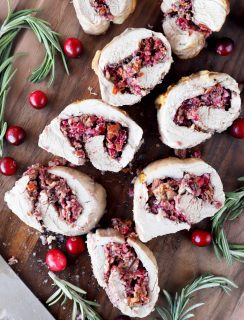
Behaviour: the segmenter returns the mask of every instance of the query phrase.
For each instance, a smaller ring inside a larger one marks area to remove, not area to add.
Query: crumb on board
[[[14,265],[18,263],[18,261],[13,255],[12,257],[8,259],[8,263],[10,266]]]
[[[47,243],[48,245],[52,243],[52,241],[56,240],[56,237],[51,235],[47,237]]]
[[[40,238],[42,245],[46,245],[47,243],[47,239],[45,235],[40,235]]]
[[[91,96],[92,95],[97,96],[98,94],[93,90],[95,89],[89,86],[88,89],[88,90]]]

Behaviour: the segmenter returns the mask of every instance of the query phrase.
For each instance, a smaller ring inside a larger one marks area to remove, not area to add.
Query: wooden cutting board
[[[12,7],[17,9],[30,8],[41,8],[40,17],[50,22],[53,28],[60,33],[62,41],[67,37],[77,37],[81,39],[86,49],[81,59],[68,61],[71,74],[68,78],[59,62],[56,71],[56,81],[52,88],[47,89],[46,84],[33,85],[26,80],[31,69],[42,61],[43,55],[42,46],[38,44],[33,34],[29,30],[21,33],[15,46],[15,51],[28,53],[27,57],[19,58],[16,63],[18,71],[12,82],[12,87],[7,101],[6,116],[8,123],[22,126],[26,129],[28,137],[25,143],[19,147],[5,146],[5,154],[14,157],[20,166],[17,175],[12,177],[0,177],[0,183],[2,191],[0,201],[0,253],[7,259],[14,255],[20,262],[13,268],[38,298],[44,302],[53,290],[47,275],[47,268],[44,263],[47,248],[40,243],[39,234],[27,227],[9,211],[3,201],[4,192],[12,187],[16,179],[20,177],[26,167],[36,162],[45,162],[52,158],[50,154],[37,147],[38,136],[46,124],[61,112],[64,107],[74,100],[92,98],[88,91],[89,85],[99,94],[98,80],[91,68],[91,61],[96,51],[104,46],[115,36],[119,34],[127,27],[145,27],[151,25],[155,31],[161,31],[162,14],[159,0],[139,0],[135,13],[122,25],[112,26],[106,35],[95,37],[84,34],[76,18],[71,0],[12,0]],[[101,223],[104,227],[112,216],[132,217],[132,200],[127,193],[137,169],[141,169],[153,161],[173,154],[172,150],[160,143],[157,127],[154,103],[155,98],[166,89],[168,85],[193,72],[206,69],[227,72],[239,82],[244,82],[244,52],[243,48],[244,38],[243,21],[244,1],[231,1],[231,12],[221,32],[212,37],[229,36],[237,43],[234,53],[228,57],[217,56],[210,48],[205,49],[194,59],[181,61],[174,57],[175,61],[163,84],[159,86],[139,104],[126,109],[134,120],[143,128],[145,141],[133,162],[132,173],[108,173],[102,174],[88,164],[79,170],[91,175],[107,189],[108,197],[108,209]],[[148,244],[156,256],[159,266],[160,288],[172,291],[179,289],[198,275],[207,272],[228,276],[239,285],[239,289],[234,290],[230,297],[217,289],[211,289],[195,295],[197,300],[206,301],[206,305],[200,308],[195,312],[197,320],[241,320],[244,316],[243,290],[244,286],[244,268],[239,262],[229,266],[224,262],[217,261],[212,248],[197,248],[191,244],[188,232],[180,232],[174,235],[170,235],[153,240]],[[219,172],[227,192],[240,186],[236,179],[243,174],[244,154],[243,141],[235,139],[226,133],[216,135],[201,146],[203,158]],[[101,305],[100,312],[105,320],[111,320],[120,313],[113,307],[103,290],[99,288],[92,274],[89,257],[85,254],[75,260],[70,259],[69,267],[60,276],[86,289],[90,299],[97,299]],[[47,92],[50,101],[48,107],[40,111],[30,108],[27,99],[28,93],[37,89],[42,89]],[[244,242],[243,222],[244,216],[230,226],[227,226],[228,236],[233,241]],[[67,304],[66,308],[55,306],[49,309],[58,320],[70,319],[70,306]],[[6,0],[0,0],[0,21],[6,16]],[[207,226],[208,222],[204,221],[201,226]],[[161,297],[158,304],[163,303]],[[156,318],[151,316],[146,319]]]

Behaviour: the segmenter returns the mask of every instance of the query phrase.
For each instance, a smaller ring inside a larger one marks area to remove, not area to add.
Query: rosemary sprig
[[[9,88],[9,84],[16,71],[12,69],[12,65],[13,57],[10,57],[5,60],[4,60],[0,66],[0,156],[2,156],[3,150],[3,141],[5,133],[7,128],[7,124],[5,120],[4,119],[4,111],[6,103],[6,99]]]
[[[99,304],[93,301],[86,300],[82,296],[86,295],[86,291],[85,291],[78,287],[66,281],[59,278],[53,273],[49,272],[48,274],[51,278],[56,286],[60,288],[45,302],[50,306],[56,303],[63,298],[61,305],[63,305],[68,299],[73,301],[73,305],[72,320],[76,320],[78,317],[82,320],[88,319],[89,320],[103,320],[100,316],[94,309],[94,307],[99,307]]]
[[[12,43],[19,31],[26,28],[30,28],[35,34],[40,43],[43,43],[45,48],[46,52],[44,59],[40,66],[33,71],[30,77],[30,81],[34,83],[40,82],[44,80],[50,74],[49,86],[53,83],[55,76],[55,57],[58,52],[62,59],[65,70],[69,74],[68,68],[65,59],[64,54],[60,45],[58,37],[58,33],[54,32],[51,28],[48,22],[32,15],[40,11],[36,9],[29,9],[21,10],[14,12],[11,9],[9,0],[8,1],[8,14],[0,29],[0,61],[2,62],[3,56],[10,46],[11,47]]]
[[[174,297],[170,295],[167,291],[163,290],[165,296],[169,307],[156,307],[157,311],[163,320],[186,320],[194,317],[193,310],[205,304],[203,303],[197,303],[191,306],[188,306],[192,295],[194,293],[197,291],[208,288],[219,287],[223,289],[225,293],[230,294],[232,288],[237,288],[236,284],[227,278],[218,276],[210,275],[203,275],[196,279],[190,284],[186,286],[182,289],[180,293],[177,292]]]
[[[225,258],[230,265],[234,260],[244,263],[244,245],[240,244],[229,244],[226,234],[224,230],[224,226],[226,222],[234,220],[240,216],[244,211],[244,187],[243,187],[233,192],[226,193],[226,199],[224,207],[218,211],[216,215],[212,219],[212,228],[213,242],[215,253],[218,258]],[[237,180],[244,181],[244,177],[242,177]]]
[[[13,58],[11,55],[11,50],[13,42],[18,34],[23,29],[30,28],[36,35],[39,42],[43,43],[46,51],[44,59],[40,66],[33,71],[30,77],[30,81],[34,83],[40,82],[50,75],[49,84],[50,86],[53,82],[55,77],[55,61],[57,53],[59,53],[62,59],[65,70],[69,75],[69,72],[62,49],[60,45],[57,33],[53,31],[47,22],[32,15],[40,11],[36,9],[27,9],[14,12],[11,9],[9,0],[7,0],[8,4],[8,15],[0,27],[0,158],[3,153],[3,140],[8,125],[4,119],[4,111],[6,103],[6,99],[9,88],[9,84],[15,72],[12,69],[12,64]]]

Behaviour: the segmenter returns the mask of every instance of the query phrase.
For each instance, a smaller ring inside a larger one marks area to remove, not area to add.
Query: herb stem
[[[58,302],[61,298],[65,297],[62,303],[62,306],[68,299],[73,301],[72,320],[76,320],[79,315],[82,320],[88,319],[89,320],[103,320],[100,316],[92,307],[99,307],[99,304],[93,301],[86,300],[83,296],[86,295],[86,291],[68,282],[57,277],[53,272],[49,272],[48,274],[55,284],[59,289],[45,302],[50,306]]]
[[[226,193],[226,199],[224,207],[218,211],[212,219],[212,230],[214,250],[216,255],[218,259],[225,258],[230,265],[235,260],[244,263],[244,244],[229,244],[226,234],[224,230],[225,222],[232,221],[239,217],[243,213],[244,207],[244,187],[243,187],[233,192]],[[243,181],[243,176],[237,180]]]
[[[4,119],[4,112],[6,103],[6,99],[9,88],[10,81],[14,75],[15,71],[12,71],[12,64],[13,58],[11,55],[12,44],[19,32],[23,29],[30,28],[35,34],[39,42],[44,45],[46,53],[42,62],[41,65],[34,70],[29,78],[32,83],[37,83],[43,81],[49,76],[50,76],[48,84],[51,85],[55,78],[56,57],[59,53],[66,73],[69,74],[68,68],[63,51],[58,38],[58,33],[52,30],[48,22],[42,19],[40,19],[32,15],[39,12],[39,9],[27,9],[16,11],[17,12],[12,11],[9,0],[8,1],[8,13],[6,18],[0,27],[0,158],[3,154],[3,139],[8,125]]]
[[[204,289],[210,288],[219,287],[224,290],[225,293],[230,294],[232,288],[237,288],[236,284],[227,278],[225,277],[210,275],[203,275],[196,279],[190,284],[189,284],[182,289],[181,292],[177,292],[174,297],[170,295],[167,291],[163,290],[164,295],[166,299],[168,306],[166,307],[156,307],[157,311],[163,320],[184,320],[189,319],[194,317],[193,310],[205,304],[203,303],[197,303],[189,307],[187,307],[192,295],[197,291]]]

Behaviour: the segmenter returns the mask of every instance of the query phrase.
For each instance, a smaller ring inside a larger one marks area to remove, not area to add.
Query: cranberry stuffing
[[[47,252],[46,257],[46,263],[50,270],[56,272],[62,271],[66,268],[67,264],[67,260],[65,255],[58,249],[51,249]]]
[[[33,108],[37,109],[41,109],[45,107],[47,105],[48,101],[48,99],[45,93],[39,90],[35,91],[33,91],[29,96],[29,102]]]
[[[218,39],[216,43],[215,49],[218,54],[222,56],[226,56],[230,54],[234,49],[234,41],[231,39],[226,37],[224,38]]]
[[[230,134],[234,137],[239,139],[243,139],[244,137],[244,118],[239,118],[235,120],[229,130]]]
[[[65,40],[64,47],[64,51],[67,56],[71,58],[76,58],[80,57],[83,52],[83,45],[81,41],[79,39],[75,38],[69,38]]]
[[[192,232],[192,234],[191,239],[193,244],[200,247],[204,247],[210,245],[211,241],[212,241],[212,237],[210,232],[202,230],[196,230]]]
[[[7,130],[5,136],[6,139],[10,144],[18,146],[19,145],[24,141],[26,134],[23,128],[16,126],[10,126]]]
[[[124,315],[121,315],[117,317],[113,320],[130,320],[132,319],[128,316]]]
[[[10,176],[16,173],[17,167],[16,161],[13,158],[9,157],[3,157],[0,161],[0,171],[2,174],[6,176]]]
[[[66,243],[66,248],[69,253],[73,255],[78,255],[84,252],[86,249],[85,243],[83,239],[79,237],[69,237]]]

